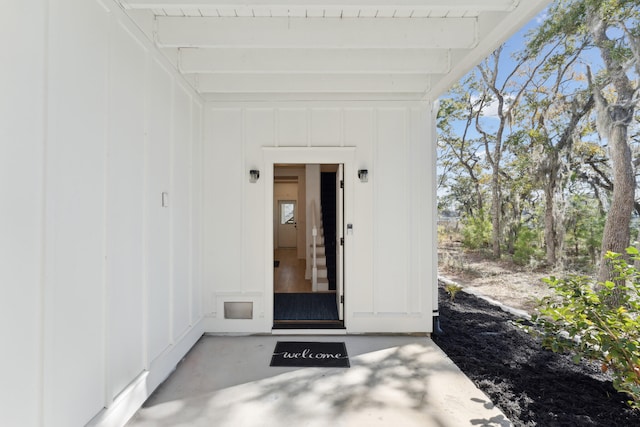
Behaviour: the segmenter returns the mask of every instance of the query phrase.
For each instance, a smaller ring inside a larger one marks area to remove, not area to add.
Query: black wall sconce
[[[257,182],[259,178],[260,174],[260,171],[255,169],[251,169],[253,170],[250,170],[250,182],[253,183]]]
[[[362,169],[358,170],[358,177],[362,183],[367,182],[368,182],[368,170],[366,169]]]

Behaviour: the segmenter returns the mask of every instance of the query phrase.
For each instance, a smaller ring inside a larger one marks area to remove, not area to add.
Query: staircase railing
[[[316,252],[318,230],[317,226],[316,211],[316,205],[315,200],[311,200],[311,205],[312,232],[312,291],[316,293],[318,289],[317,256],[317,250]]]

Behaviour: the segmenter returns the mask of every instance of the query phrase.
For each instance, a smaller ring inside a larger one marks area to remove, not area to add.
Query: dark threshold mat
[[[340,329],[345,330],[344,322],[337,320],[275,320],[272,329]]]
[[[274,296],[274,320],[278,321],[289,320],[338,320],[336,297],[336,293],[276,293]]]
[[[292,341],[284,342],[278,341],[274,350],[271,361],[270,366],[299,367],[310,367],[349,368],[350,364],[345,344],[344,342],[306,342]]]

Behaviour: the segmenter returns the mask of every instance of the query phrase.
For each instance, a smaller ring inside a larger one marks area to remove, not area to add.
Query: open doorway
[[[343,313],[343,273],[344,269],[343,240],[343,193],[342,164],[275,164],[273,188],[274,236],[274,328],[344,328]]]

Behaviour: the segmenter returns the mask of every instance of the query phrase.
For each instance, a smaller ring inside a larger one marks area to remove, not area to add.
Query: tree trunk
[[[564,141],[556,147],[551,149],[547,157],[548,165],[544,171],[545,183],[544,187],[545,203],[544,222],[545,226],[544,230],[544,234],[546,250],[546,261],[548,265],[556,268],[560,267],[563,259],[565,227],[564,220],[564,212],[565,206],[563,193],[565,185],[566,178],[561,176],[562,167],[557,147],[563,148],[568,144]],[[569,129],[573,130],[577,124],[577,120],[572,120],[572,125]]]
[[[588,11],[589,29],[599,50],[612,84],[616,92],[616,102],[609,104],[597,86],[592,88],[596,102],[597,116],[596,124],[601,134],[607,137],[613,173],[613,191],[611,205],[606,220],[603,234],[602,249],[603,257],[609,251],[624,254],[630,242],[630,222],[635,200],[635,179],[631,151],[628,141],[628,128],[633,118],[636,102],[634,98],[635,92],[633,84],[625,72],[625,68],[614,52],[614,46],[607,34],[608,24],[600,9]],[[611,266],[603,259],[598,272],[598,281],[610,280],[612,276]],[[617,305],[619,299],[615,295],[608,304]]]
[[[480,184],[477,180],[474,182],[476,195],[478,209],[480,213],[484,214],[484,206],[482,193]]]
[[[619,108],[613,108],[613,124],[609,137],[609,148],[613,172],[613,179],[614,185],[611,205],[606,220],[603,234],[602,249],[603,256],[608,251],[624,254],[630,242],[630,225],[631,215],[634,207],[635,191],[635,179],[633,171],[631,151],[627,141],[627,125],[624,119],[629,113],[628,109],[621,109],[616,113]],[[599,281],[611,280],[611,267],[603,260],[599,268],[598,277]]]
[[[510,202],[511,208],[511,213],[509,218],[502,217],[502,226],[507,230],[507,238],[502,240],[506,240],[507,251],[511,255],[515,254],[516,244],[522,221],[522,216],[520,194],[513,192],[510,194],[511,198]]]
[[[567,207],[566,201],[563,194],[559,194],[556,191],[555,208],[554,215],[555,228],[556,261],[554,267],[563,271],[565,267],[566,255],[565,241],[566,233],[566,220],[565,216]]]
[[[545,214],[544,216],[545,228],[544,232],[546,248],[546,261],[548,265],[555,266],[557,261],[556,254],[557,254],[555,229],[554,196],[555,191],[554,184],[555,180],[551,177],[550,181],[544,190],[545,194]]]
[[[573,102],[573,112],[570,119],[566,125],[560,139],[554,148],[550,141],[547,149],[546,162],[543,163],[542,174],[544,178],[545,208],[545,232],[546,258],[547,264],[556,268],[561,267],[564,260],[564,248],[565,228],[564,219],[565,213],[564,192],[568,178],[561,173],[566,167],[563,163],[562,153],[571,151],[573,135],[583,117],[590,112],[594,104],[594,98],[592,94],[579,109],[580,104],[576,98]]]
[[[492,206],[491,210],[492,218],[492,254],[494,258],[499,259],[501,256],[501,211],[502,197],[500,183],[499,168],[497,160],[493,166],[492,185]]]

